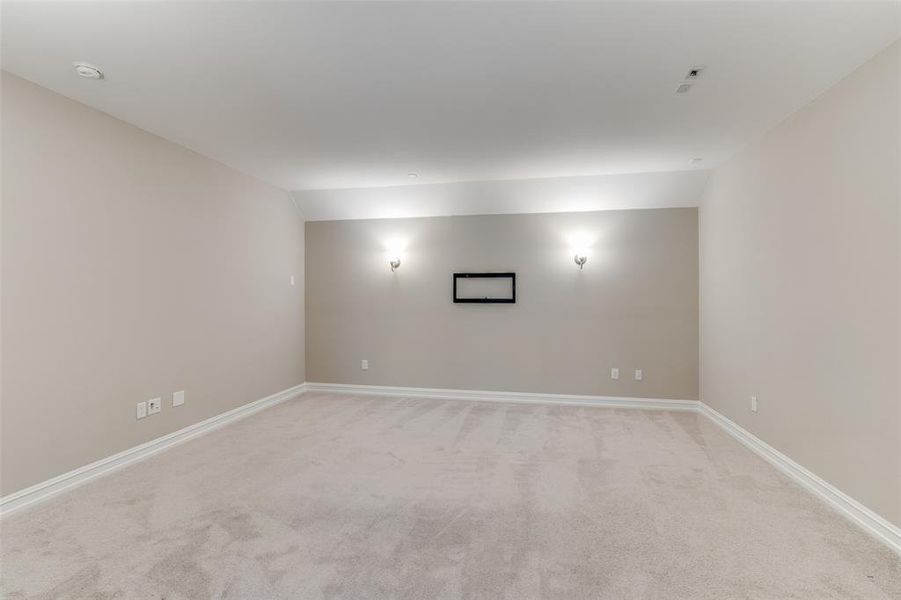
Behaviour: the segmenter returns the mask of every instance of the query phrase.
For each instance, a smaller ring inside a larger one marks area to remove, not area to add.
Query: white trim
[[[5,516],[168,449],[303,393],[311,391],[357,395],[369,395],[554,405],[585,406],[699,412],[744,445],[833,508],[901,555],[901,529],[858,502],[702,402],[693,400],[683,400],[509,392],[318,383],[304,383],[244,405],[169,434],[14,493],[0,498],[0,516]]]
[[[348,384],[306,383],[307,391],[365,395],[412,397],[539,404],[547,404],[667,410],[695,411],[705,416],[741,443],[785,474],[797,483],[895,551],[901,554],[901,529],[736,424],[701,401],[549,394],[379,386]]]
[[[306,391],[351,394],[444,399],[479,401],[586,406],[592,406],[614,408],[630,408],[679,411],[697,411],[698,402],[694,400],[680,400],[578,395],[551,394],[430,388],[399,387],[349,384],[315,383],[307,382]]]
[[[699,412],[714,422],[742,444],[784,473],[791,479],[828,504],[834,509],[900,554],[901,554],[901,529],[874,512],[755,436],[701,401],[698,407]]]
[[[0,516],[5,516],[100,477],[207,433],[303,393],[306,384],[301,384],[269,396],[243,405],[171,433],[76,469],[19,491],[0,498]]]

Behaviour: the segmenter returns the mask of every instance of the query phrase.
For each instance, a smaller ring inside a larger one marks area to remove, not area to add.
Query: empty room
[[[0,194],[0,599],[157,600],[901,600],[901,1],[344,2],[4,0],[0,6]]]

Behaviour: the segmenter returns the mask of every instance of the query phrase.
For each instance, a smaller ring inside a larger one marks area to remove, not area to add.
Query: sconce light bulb
[[[399,257],[395,257],[389,261],[389,262],[391,269],[392,273],[393,272],[400,266],[401,262],[401,261]]]

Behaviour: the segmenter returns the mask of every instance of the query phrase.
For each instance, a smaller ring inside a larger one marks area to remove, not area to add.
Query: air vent
[[[692,89],[693,85],[688,83],[684,83],[680,85],[679,85],[675,93],[678,94],[684,94],[688,92]]]

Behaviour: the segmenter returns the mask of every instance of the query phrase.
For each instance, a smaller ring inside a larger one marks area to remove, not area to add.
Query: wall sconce
[[[596,237],[586,232],[576,232],[568,236],[569,246],[573,254],[574,263],[582,270],[588,258],[588,248],[592,247]]]
[[[574,257],[574,261],[579,267],[581,271],[584,265],[587,261],[587,256],[584,250],[580,250],[575,253]]]
[[[401,265],[407,243],[404,239],[394,238],[389,240],[385,243],[386,251],[386,257],[392,272],[395,272]]]

